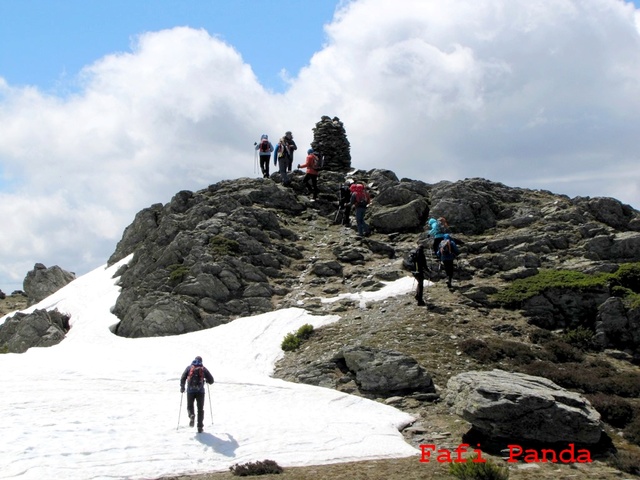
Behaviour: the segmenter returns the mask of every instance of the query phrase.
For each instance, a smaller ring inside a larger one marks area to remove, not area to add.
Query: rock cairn
[[[312,129],[314,134],[314,139],[311,144],[312,148],[321,153],[324,157],[324,170],[346,173],[351,169],[351,165],[350,144],[347,138],[343,124],[338,117],[331,118],[327,116],[322,116],[321,120],[317,123],[315,128]]]

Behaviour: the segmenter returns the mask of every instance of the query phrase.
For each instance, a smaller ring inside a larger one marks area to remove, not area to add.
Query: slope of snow
[[[74,479],[145,478],[226,470],[235,463],[271,459],[285,467],[415,455],[417,450],[405,443],[398,429],[412,421],[412,417],[386,405],[322,388],[286,382],[269,377],[281,353],[280,344],[284,336],[308,322],[316,327],[340,320],[338,316],[312,316],[302,309],[292,308],[236,320],[215,328],[172,337],[130,339],[114,336],[108,328],[119,321],[110,311],[120,293],[113,275],[125,260],[109,268],[101,267],[79,278],[30,309],[55,309],[71,315],[71,329],[62,343],[48,348],[33,348],[22,354],[0,354],[1,415],[0,479]],[[186,396],[179,393],[179,376],[195,356],[200,354],[216,381],[207,394],[205,409],[205,433],[199,434],[187,426]],[[407,293],[412,286],[405,279],[389,284],[384,291],[362,298],[362,302]]]

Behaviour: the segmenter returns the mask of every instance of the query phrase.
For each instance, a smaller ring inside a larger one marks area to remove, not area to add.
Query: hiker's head
[[[196,356],[193,362],[195,364],[202,364],[202,357],[200,356]]]
[[[437,220],[434,218],[430,218],[428,222],[428,224],[432,226],[437,223]]]
[[[292,138],[292,133],[291,131],[288,131],[285,133],[285,137],[290,138]]]
[[[268,135],[266,134],[262,134],[261,139],[262,140],[268,140]]]
[[[313,154],[314,152],[314,150],[312,149],[308,149],[307,154]]]

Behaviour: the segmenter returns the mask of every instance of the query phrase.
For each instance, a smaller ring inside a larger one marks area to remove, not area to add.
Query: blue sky
[[[332,19],[339,0],[128,0],[0,0],[0,73],[9,83],[19,85],[36,85],[46,90],[73,89],[73,79],[82,68],[109,54],[130,51],[132,38],[144,32],[160,30],[180,26],[202,28],[233,46],[252,67],[262,83],[275,91],[283,91],[286,86],[279,73],[284,69],[293,75],[309,61],[314,52],[320,50],[325,38],[323,26]]]
[[[21,288],[24,276],[37,262],[82,274],[105,263],[137,212],[155,203],[167,203],[177,191],[202,189],[221,180],[258,176],[252,144],[265,132],[275,141],[289,129],[303,152],[313,140],[313,128],[323,115],[341,118],[350,142],[352,167],[365,170],[385,167],[398,175],[431,183],[478,177],[516,187],[547,190],[572,197],[612,197],[640,209],[640,11],[633,3],[620,0],[315,0],[0,0],[0,204],[4,207],[0,237],[0,288],[6,293]]]

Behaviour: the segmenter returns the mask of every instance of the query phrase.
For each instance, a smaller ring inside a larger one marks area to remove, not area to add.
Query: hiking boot
[[[200,426],[198,428],[198,433],[202,433],[203,432],[203,428],[204,427]]]
[[[189,420],[190,418],[189,425],[191,427],[193,427],[195,423],[195,415],[191,414],[190,416],[189,414]]]

